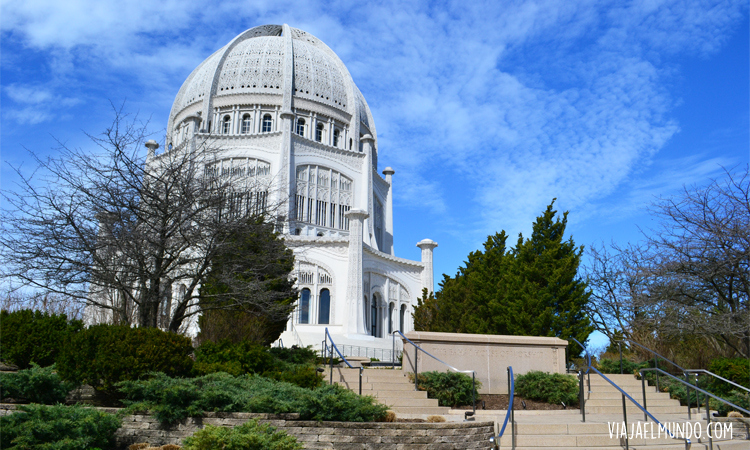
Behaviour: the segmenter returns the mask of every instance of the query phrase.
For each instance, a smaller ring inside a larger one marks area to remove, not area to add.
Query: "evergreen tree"
[[[483,251],[471,252],[465,265],[454,277],[445,276],[433,302],[421,301],[415,311],[415,328],[426,331],[543,336],[556,336],[566,340],[573,337],[584,343],[593,329],[584,311],[589,297],[586,284],[576,275],[584,247],[576,247],[572,239],[563,240],[567,221],[567,211],[560,220],[553,208],[554,200],[534,223],[531,237],[525,240],[521,234],[514,249],[508,251],[506,247],[507,236],[504,231],[488,237]],[[576,354],[582,349],[578,348],[572,354]]]
[[[294,266],[294,255],[274,230],[274,226],[259,216],[247,220],[242,226],[226,231],[228,243],[215,258],[206,282],[200,289],[200,306],[203,312],[199,320],[200,331],[198,341],[213,341],[228,340],[233,343],[248,340],[265,346],[276,340],[283,331],[289,316],[293,310],[297,295],[294,278],[290,276]]]

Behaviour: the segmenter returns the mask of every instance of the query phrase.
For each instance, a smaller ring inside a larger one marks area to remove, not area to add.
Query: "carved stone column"
[[[425,266],[421,276],[422,284],[422,288],[426,288],[430,292],[434,292],[433,269],[433,249],[439,245],[437,243],[429,239],[425,239],[416,244],[421,250],[421,259]]]
[[[368,217],[367,212],[359,209],[352,209],[345,214],[349,221],[349,240],[348,263],[347,291],[345,305],[344,324],[344,334],[366,334],[365,327],[363,297],[363,243],[362,236],[364,219]]]

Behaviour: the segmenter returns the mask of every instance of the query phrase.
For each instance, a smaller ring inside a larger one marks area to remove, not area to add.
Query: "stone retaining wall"
[[[307,449],[360,450],[436,450],[490,449],[489,439],[494,433],[494,422],[438,423],[369,423],[300,421],[297,414],[206,413],[205,417],[188,419],[171,427],[163,427],[152,415],[144,414],[129,415],[123,418],[123,426],[117,431],[118,447],[125,450],[131,444],[145,442],[158,446],[169,444],[181,444],[183,439],[206,425],[235,426],[252,419],[257,419],[297,437],[298,441]],[[16,405],[0,405],[0,415],[12,413]],[[116,413],[117,408],[97,408],[105,412]]]

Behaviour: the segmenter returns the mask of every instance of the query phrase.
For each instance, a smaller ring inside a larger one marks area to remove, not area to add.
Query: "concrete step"
[[[590,400],[597,399],[621,399],[621,392],[614,389],[606,391],[602,390],[589,393],[585,392],[586,398]],[[651,401],[651,399],[670,399],[669,393],[663,392],[648,392],[647,390],[646,395],[647,401]],[[638,401],[642,400],[642,392],[637,393],[634,395],[628,391],[629,395]]]
[[[590,398],[586,400],[586,407],[607,406],[618,404],[621,406],[621,396],[620,398],[608,399],[592,399]],[[668,398],[656,398],[654,399],[647,397],[647,407],[649,408],[659,406],[679,406],[679,402]],[[641,398],[635,398],[635,400],[642,404],[643,403]],[[686,411],[688,407],[684,406],[683,410]],[[630,401],[626,399],[626,401],[632,405]]]
[[[384,384],[379,383],[375,384],[362,382],[363,395],[366,390],[372,391],[373,390],[379,390],[383,389],[385,390],[404,391],[402,392],[414,391],[414,385]],[[359,381],[348,382],[338,381],[334,381],[335,383],[343,386],[351,390],[355,391],[359,390]]]
[[[516,445],[526,447],[543,447],[547,448],[564,447],[611,447],[620,445],[620,437],[607,434],[586,434],[564,435],[524,435],[519,433],[516,437]],[[630,440],[629,444],[632,446],[639,445],[643,446],[664,445],[671,445],[676,441],[667,437],[657,437],[654,439],[635,438]],[[500,443],[501,447],[510,446],[511,442],[510,436],[503,436]],[[684,441],[679,440],[680,443],[684,446]]]
[[[450,408],[437,406],[438,407],[427,407],[405,406],[400,406],[392,409],[398,416],[402,414],[421,415],[446,415],[450,413]]]
[[[655,406],[647,405],[647,411],[658,418],[660,414],[674,414],[678,415],[682,414],[687,416],[687,407],[671,406]],[[622,414],[622,404],[617,405],[605,406],[586,406],[586,414]],[[632,404],[626,407],[628,415],[643,415],[643,411]]]
[[[371,395],[377,398],[394,398],[417,399],[427,399],[427,391],[417,391],[381,390],[375,390],[367,391],[363,390],[363,395]]]
[[[396,398],[390,397],[388,398],[378,397],[378,402],[393,407],[438,407],[439,403],[437,399],[432,399],[426,398],[422,399],[400,398]]]

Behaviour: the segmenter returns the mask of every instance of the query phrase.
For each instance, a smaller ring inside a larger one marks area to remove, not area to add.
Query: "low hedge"
[[[242,425],[232,428],[208,425],[184,440],[183,450],[211,450],[218,449],[241,450],[298,450],[303,448],[296,438],[265,424],[261,424],[255,419]]]
[[[569,406],[578,404],[579,387],[575,376],[556,373],[547,373],[539,371],[533,371],[519,376],[515,379],[515,392],[522,397],[533,400],[554,404],[559,404],[564,403]]]
[[[11,398],[17,401],[23,401],[31,403],[53,404],[64,403],[67,396],[71,390],[75,388],[75,384],[63,381],[55,370],[55,366],[41,367],[33,363],[31,368],[12,373],[0,373],[0,399]]]
[[[97,450],[115,448],[115,431],[123,425],[118,417],[90,408],[58,405],[52,406],[32,404],[19,407],[19,411],[9,415],[0,417],[0,448],[10,448],[18,450]]]
[[[171,376],[191,376],[193,371],[193,361],[189,356],[194,352],[190,338],[173,333],[165,332],[155,328],[132,328],[128,326],[102,325],[95,325],[72,336],[70,343],[63,348],[57,363],[57,370],[63,379],[78,383],[92,385],[95,389],[112,394],[116,393],[116,384],[122,381],[139,379],[151,372],[163,372]]]
[[[718,375],[742,386],[746,388],[750,388],[750,359],[742,358],[715,358],[709,365],[708,370]],[[732,391],[739,390],[730,384],[711,377],[712,381],[708,389],[716,395],[721,397],[728,396]]]
[[[325,386],[310,390],[285,382],[280,382],[256,375],[244,375],[236,377],[221,371],[200,377],[188,379],[173,378],[161,373],[155,374],[148,380],[126,381],[119,384],[119,389],[126,398],[122,401],[132,410],[151,410],[162,424],[172,424],[189,417],[199,417],[205,412],[299,413],[303,420],[361,422],[378,420],[384,416],[387,407],[376,402],[372,397],[360,396],[337,385]]]
[[[253,342],[248,341],[233,343],[225,340],[218,343],[206,342],[199,347],[195,352],[196,359],[195,370],[198,375],[205,375],[218,372],[225,372],[235,376],[250,374],[257,374],[280,381],[286,381],[302,387],[311,389],[321,386],[323,382],[322,376],[318,373],[314,364],[317,357],[314,351],[309,348],[294,348],[287,349],[262,347]]]
[[[3,310],[0,315],[0,360],[16,365],[20,369],[29,369],[32,362],[44,367],[54,364],[61,350],[68,340],[70,336],[83,329],[83,322],[79,320],[69,320],[65,314],[58,315],[29,310],[22,310],[11,312]]]
[[[418,389],[426,391],[429,398],[438,399],[440,406],[449,406],[453,407],[467,405],[471,405],[473,399],[478,399],[478,393],[476,389],[481,388],[481,383],[477,381],[475,390],[471,377],[463,373],[430,371],[418,374]],[[410,378],[413,382],[413,374],[410,374]]]

